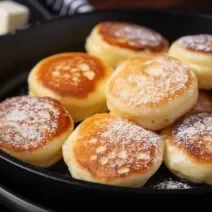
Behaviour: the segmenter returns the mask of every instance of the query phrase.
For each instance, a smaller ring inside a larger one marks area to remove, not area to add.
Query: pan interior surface
[[[0,61],[1,70],[0,75],[0,101],[13,96],[26,95],[28,91],[27,79],[29,72],[36,63],[45,57],[54,54],[62,52],[69,52],[84,51],[85,38],[86,39],[94,25],[101,21],[109,20],[124,21],[131,22],[149,27],[161,33],[168,39],[170,43],[181,36],[190,34],[207,33],[212,33],[212,17],[193,15],[163,10],[145,9],[119,9],[121,10],[102,11],[98,11],[91,13],[85,14],[48,21],[37,26],[33,26],[24,31],[19,32],[14,35],[5,36],[0,39],[0,47],[1,45],[0,56],[5,59]],[[174,176],[162,165],[155,175],[147,182],[143,188],[160,189],[190,189],[202,187],[207,187],[204,185],[196,185],[180,179]],[[52,167],[47,169],[39,169],[39,171],[46,175],[53,176],[58,180],[66,179],[70,183],[75,181],[69,173],[67,168],[62,160]],[[0,151],[1,158],[10,160],[8,156]],[[29,170],[37,169],[28,164]],[[18,164],[25,164],[14,159],[12,159]]]

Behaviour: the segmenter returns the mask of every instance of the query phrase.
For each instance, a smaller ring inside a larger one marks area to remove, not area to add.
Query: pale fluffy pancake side
[[[113,68],[116,68],[118,64],[119,64],[126,59],[136,56],[141,56],[145,57],[151,55],[157,55],[166,52],[168,52],[169,44],[168,40],[159,33],[152,29],[136,24],[126,22],[110,21],[104,21],[106,22],[101,22],[94,26],[90,34],[86,40],[85,47],[88,53],[98,56],[110,66]]]
[[[62,146],[63,144],[74,128],[73,121],[66,110],[62,107],[60,103],[48,97],[41,97],[41,98],[25,96],[18,97],[14,97],[7,99],[0,103],[0,149],[17,158],[28,163],[41,167],[48,167],[54,164],[62,158]]]
[[[162,133],[166,142],[165,149],[164,162],[169,170],[173,172],[176,175],[184,179],[197,183],[203,183],[212,184],[212,113],[206,112],[204,113],[192,114],[181,119],[172,126],[166,129]]]
[[[81,121],[90,116],[98,112],[103,112],[107,111],[105,92],[105,85],[108,79],[112,72],[113,71],[98,58],[94,56],[89,55],[85,53],[79,53],[75,52],[73,53],[62,53],[58,54],[45,58],[37,64],[35,66],[29,75],[28,79],[29,89],[29,94],[37,96],[49,96],[61,102],[64,107],[68,110],[72,117],[75,122]]]
[[[202,89],[211,89],[212,87],[212,35],[206,34],[199,34],[197,35],[191,35],[182,37],[173,42],[169,50],[169,55],[170,55],[179,59],[183,62],[190,66],[193,69],[197,76],[199,81],[199,88]]]
[[[165,55],[160,55],[148,60],[139,57],[127,60],[119,66],[114,74],[109,78],[106,88],[107,105],[111,112],[119,116],[133,120],[145,128],[152,130],[159,130],[171,124],[191,109],[197,101],[198,95],[198,82],[195,74],[185,65],[175,58]]]
[[[141,127],[126,119],[123,119],[108,113],[104,113],[100,114],[97,114],[83,121],[75,130],[63,146],[63,158],[71,174],[74,178],[86,181],[117,186],[136,187],[142,186],[154,175],[161,165],[163,159],[164,143],[160,135],[144,129]]]

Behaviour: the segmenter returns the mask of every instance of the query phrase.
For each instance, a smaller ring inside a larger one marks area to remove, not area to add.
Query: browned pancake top
[[[131,122],[106,113],[95,115],[89,119],[85,120],[79,131],[79,136],[77,139],[73,150],[78,163],[97,179],[104,179],[106,182],[117,178],[129,176],[129,175],[138,173],[146,173],[157,161],[156,155],[159,150],[159,146],[162,141],[160,136],[150,131],[145,130],[141,127]]]
[[[103,39],[110,44],[124,48],[133,49],[131,50],[138,51],[145,50],[157,52],[158,51],[162,51],[166,46],[167,48],[167,40],[161,35],[157,32],[151,29],[138,25],[130,23],[122,22],[114,22],[110,21],[112,22],[103,22],[98,25],[98,31]]]
[[[54,100],[47,97],[43,97],[39,98],[35,97],[24,96],[20,97],[14,97],[7,99],[0,104],[0,148],[5,148],[9,150],[18,152],[27,151],[32,151],[45,145],[50,142],[56,137],[60,135],[66,131],[72,124],[68,114],[61,106],[60,103]]]
[[[203,113],[193,114],[189,116],[183,118],[173,125],[173,127],[171,130],[171,135],[172,137],[171,142],[184,151],[188,154],[189,154],[190,158],[198,161],[199,162],[212,162],[212,113],[207,112]]]
[[[82,98],[86,97],[95,90],[98,82],[101,79],[106,75],[106,67],[99,58],[89,55],[85,53],[62,53],[64,54],[59,54],[48,58],[42,62],[37,71],[37,77],[40,82],[46,87],[57,93],[58,95],[63,96]]]
[[[129,107],[145,107],[155,107],[166,104],[169,101],[173,100],[179,96],[183,95],[191,86],[194,80],[195,75],[188,67],[184,65],[178,60],[169,56],[164,56],[155,57],[146,60],[138,57],[129,60],[120,72],[112,77],[110,82],[108,84],[108,90],[109,98],[111,95],[114,101],[118,101],[125,105]]]
[[[198,99],[195,105],[189,113],[193,113],[206,112],[212,112],[212,100],[209,94],[203,91],[199,91]]]
[[[181,46],[189,50],[198,52],[207,53],[212,53],[212,35],[206,34],[199,34],[201,35],[197,35],[185,36],[179,39],[179,42]]]

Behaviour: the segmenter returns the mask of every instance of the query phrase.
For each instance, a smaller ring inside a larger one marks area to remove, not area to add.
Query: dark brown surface
[[[164,37],[155,31],[151,29],[144,27],[143,27],[130,23],[123,22],[121,23],[113,21],[114,22],[110,21],[111,22],[102,22],[99,26],[99,32],[104,40],[110,44],[124,48],[127,48],[136,51],[147,51],[158,52],[162,51],[167,48],[168,44],[168,43]]]
[[[207,93],[206,91],[201,90],[199,91],[198,100],[196,104],[192,109],[192,110],[187,113],[189,114],[193,113],[206,112],[212,112],[212,99],[208,91]]]
[[[204,113],[193,114],[180,119],[167,129],[163,135],[167,136],[169,140],[169,144],[180,150],[194,163],[200,164],[202,163],[206,165],[211,164],[212,160],[212,154],[211,149],[212,143],[211,141],[212,135],[211,131],[212,113],[208,112],[202,112]]]
[[[182,8],[188,10],[206,12],[212,12],[212,4],[211,0],[164,0],[117,0],[90,0],[90,2],[96,9],[109,8],[121,7],[132,6],[152,7],[171,7]]]

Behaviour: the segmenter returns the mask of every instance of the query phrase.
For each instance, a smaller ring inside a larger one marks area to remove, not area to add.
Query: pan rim
[[[34,23],[30,24],[27,25],[22,28],[12,31],[6,34],[0,36],[0,40],[3,39],[7,39],[7,38],[12,36],[13,37],[20,34],[32,29],[50,24],[54,24],[54,22],[63,21],[70,19],[73,19],[86,16],[91,16],[100,14],[105,13],[123,12],[136,11],[150,12],[159,13],[170,15],[182,16],[199,18],[203,18],[208,20],[212,20],[212,14],[204,13],[193,11],[188,11],[177,9],[171,8],[141,7],[135,7],[131,6],[133,7],[123,7],[111,9],[104,9],[96,10],[84,13],[77,13],[73,15],[65,16],[57,16],[45,19],[45,20],[38,21]]]
[[[75,179],[69,176],[61,175],[52,171],[48,172],[44,169],[31,165],[19,160],[0,150],[0,159],[17,167],[38,176],[40,176],[53,181],[57,181],[57,182],[74,186],[81,188],[90,188],[103,191],[115,192],[119,192],[139,194],[149,194],[156,193],[160,194],[162,193],[167,194],[186,193],[190,193],[195,194],[193,193],[201,194],[207,192],[211,192],[211,186],[205,185],[188,189],[156,189],[148,187],[137,188],[123,187],[108,185],[89,182],[84,181]],[[106,9],[98,10],[85,13],[77,14],[71,16],[59,17],[55,17],[51,19],[44,20],[30,25],[22,29],[17,30],[2,36],[0,36],[0,40],[5,39],[16,36],[29,30],[29,29],[33,29],[48,24],[53,24],[58,21],[65,20],[73,19],[81,17],[87,17],[96,15],[104,13],[110,14],[116,12],[122,12],[137,11],[152,12],[170,15],[183,16],[188,17],[188,16],[210,20],[212,21],[212,15],[203,13],[193,12],[188,12],[186,11],[167,8],[151,8],[147,7],[143,8],[137,7],[127,7],[129,8],[122,7],[124,8]],[[50,174],[54,173],[54,175]]]
[[[46,171],[45,168],[42,168],[34,166],[23,161],[19,160],[0,150],[0,159],[1,159],[25,171],[40,177],[50,180],[68,185],[74,186],[80,188],[89,189],[91,188],[96,190],[103,191],[101,190],[112,192],[119,192],[135,194],[153,194],[151,193],[158,194],[190,194],[188,193],[197,194],[204,194],[207,192],[212,192],[211,186],[209,185],[203,185],[196,187],[177,189],[159,189],[148,187],[142,187],[136,188],[126,187],[116,186],[104,184],[89,182],[81,180],[75,179],[70,176],[61,175],[56,172],[52,171]]]

